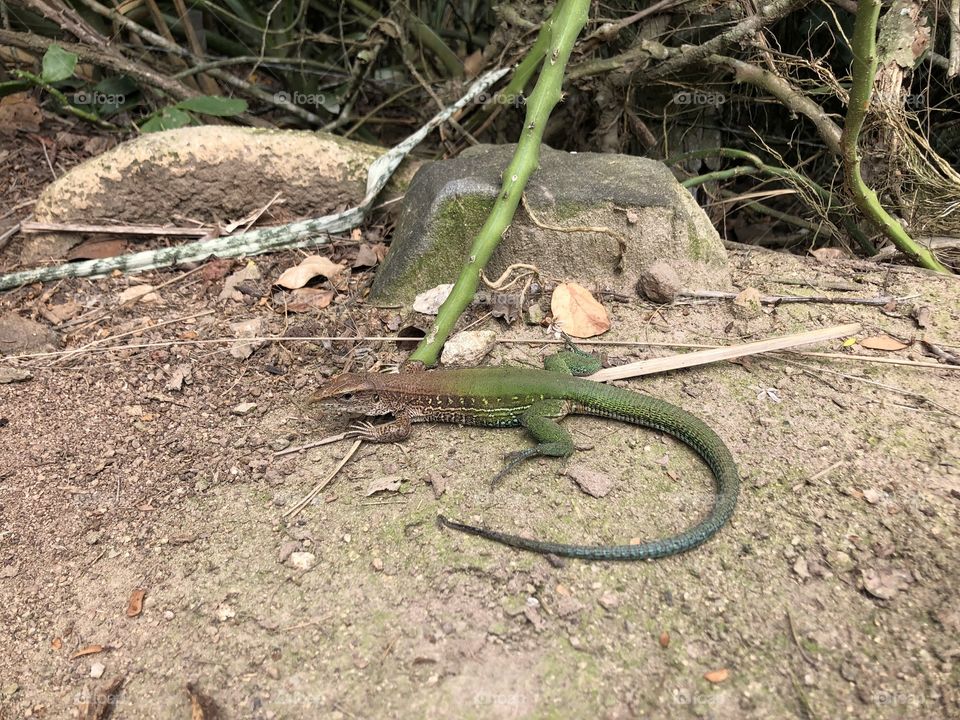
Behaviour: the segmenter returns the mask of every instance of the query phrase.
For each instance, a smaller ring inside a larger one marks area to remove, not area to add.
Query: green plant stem
[[[13,76],[42,88],[52,96],[66,111],[75,116],[86,121],[91,122],[105,129],[114,131],[118,129],[115,125],[103,120],[95,113],[84,110],[71,104],[63,92],[54,87],[40,77],[30,72],[19,70],[12,70]]]
[[[846,183],[856,205],[867,218],[877,224],[894,245],[917,265],[943,273],[950,273],[949,269],[939,262],[933,253],[915,242],[897,221],[882,206],[875,192],[864,183],[861,173],[858,140],[868,110],[877,68],[876,33],[880,9],[880,0],[860,0],[856,16],[852,44],[853,59],[852,70],[852,84],[841,142],[844,175]]]
[[[574,44],[588,17],[589,0],[560,0],[547,23],[549,36],[544,52],[540,75],[526,106],[526,116],[515,154],[503,174],[502,185],[490,214],[474,241],[468,258],[449,296],[441,307],[431,330],[409,359],[430,366],[436,364],[442,346],[463,311],[470,303],[479,284],[480,275],[512,220],[529,177],[539,164],[540,143],[552,110],[562,97],[561,91],[565,68]]]
[[[664,162],[669,165],[679,163],[691,159],[702,159],[708,157],[720,157],[750,162],[756,166],[761,172],[790,181],[802,187],[808,188],[817,195],[827,208],[840,207],[833,194],[829,191],[809,178],[802,175],[791,169],[767,164],[759,156],[746,151],[730,148],[709,148],[689,152],[667,158]],[[840,221],[847,233],[854,238],[864,252],[870,257],[878,251],[874,245],[849,217],[843,216]]]
[[[755,174],[759,172],[758,168],[754,166],[736,166],[736,167],[719,170],[686,179],[680,183],[682,187],[689,189],[708,182],[712,182],[730,179],[741,176]]]

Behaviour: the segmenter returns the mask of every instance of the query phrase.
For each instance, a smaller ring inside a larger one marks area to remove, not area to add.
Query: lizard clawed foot
[[[378,436],[377,426],[368,421],[357,421],[351,425],[346,433],[346,437],[355,438],[359,438],[367,440],[372,440]]]

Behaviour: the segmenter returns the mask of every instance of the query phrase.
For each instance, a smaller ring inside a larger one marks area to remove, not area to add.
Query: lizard
[[[309,397],[308,404],[368,417],[390,416],[394,419],[376,426],[367,420],[354,425],[349,434],[376,443],[397,442],[409,437],[412,422],[443,422],[499,428],[523,426],[537,442],[535,446],[507,455],[505,467],[493,478],[494,485],[522,461],[538,456],[568,457],[575,449],[571,435],[557,422],[568,414],[590,415],[618,420],[660,431],[685,443],[705,462],[714,476],[716,491],[714,506],[706,517],[685,531],[665,538],[627,545],[577,545],[531,539],[491,529],[469,525],[438,515],[437,521],[443,526],[532,552],[589,560],[638,560],[659,558],[691,550],[715,535],[735,510],[740,484],[737,465],[723,440],[699,418],[672,404],[648,395],[582,378],[602,367],[598,358],[575,348],[546,357],[543,369],[511,367],[486,367],[393,373],[344,373],[330,380]]]

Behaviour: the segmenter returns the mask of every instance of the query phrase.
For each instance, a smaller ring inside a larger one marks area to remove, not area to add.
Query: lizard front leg
[[[367,421],[362,421],[354,424],[348,432],[349,437],[358,437],[369,442],[380,443],[398,442],[406,439],[411,434],[411,416],[406,413],[395,414],[395,420],[377,425]]]
[[[533,447],[506,455],[507,463],[491,482],[494,487],[517,465],[527,459],[538,456],[566,457],[572,454],[575,448],[573,440],[569,433],[559,425],[558,420],[564,417],[569,410],[569,402],[564,400],[543,400],[532,404],[521,416],[520,422],[539,443]]]

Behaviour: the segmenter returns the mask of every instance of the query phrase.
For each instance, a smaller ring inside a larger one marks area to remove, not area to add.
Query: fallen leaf
[[[709,682],[714,684],[723,682],[728,679],[729,675],[728,669],[724,668],[711,671],[704,674],[704,678]]]
[[[142,612],[143,606],[143,602],[145,595],[145,590],[141,589],[135,589],[131,594],[128,600],[128,605],[126,611],[126,616],[130,618],[139,616]]]
[[[189,683],[185,686],[190,700],[191,711],[190,720],[214,720],[221,716],[221,710],[212,698],[200,692],[196,685]]]
[[[243,297],[242,293],[236,289],[239,284],[248,280],[256,280],[262,278],[259,269],[253,261],[248,261],[247,265],[243,268],[226,277],[223,288],[218,296],[220,300],[229,300],[242,301]]]
[[[569,477],[585,492],[594,497],[600,498],[605,496],[609,493],[613,486],[613,482],[610,476],[604,473],[593,470],[578,464],[573,464],[568,466],[564,472]]]
[[[551,298],[551,309],[555,322],[570,336],[580,338],[592,337],[606,332],[611,325],[606,310],[592,295],[587,289],[576,283],[562,283],[555,288]]]
[[[870,568],[861,571],[861,580],[863,588],[871,595],[879,599],[887,600],[893,598],[899,591],[904,590],[914,581],[912,573],[908,570],[887,567],[878,569]]]
[[[62,649],[63,643],[62,639],[59,637],[55,637],[51,642],[51,646],[54,650],[58,650]]]
[[[438,470],[431,470],[428,474],[426,479],[431,485],[435,499],[439,499],[444,493],[446,489],[446,480]]]
[[[58,324],[71,319],[77,315],[81,309],[81,305],[73,299],[64,303],[48,306],[47,311],[48,315]]]
[[[482,51],[478,49],[464,59],[463,63],[464,71],[466,78],[471,79],[477,76],[483,67],[484,63],[483,55]]]
[[[913,316],[919,329],[927,329],[931,323],[931,310],[929,306],[921,306],[915,310],[914,315]]]
[[[9,95],[0,99],[0,133],[13,135],[16,131],[37,133],[40,129],[41,113],[38,104],[29,92],[22,92]]]
[[[376,478],[368,484],[365,494],[368,497],[379,492],[397,492],[400,488],[401,482],[401,478],[397,476],[389,475]]]
[[[297,266],[286,269],[274,283],[288,289],[302,288],[313,278],[322,275],[329,279],[333,279],[345,271],[345,266],[335,263],[323,256],[310,256],[301,261]]]
[[[742,307],[759,307],[761,295],[758,289],[751,287],[747,287],[736,295],[733,301],[733,303]]]
[[[95,691],[88,691],[83,694],[91,699],[78,703],[76,716],[83,720],[106,720],[113,716],[113,712],[117,705],[117,695],[125,681],[125,676],[119,676],[110,681],[105,688],[99,688]]]
[[[453,284],[442,284],[418,294],[415,298],[412,306],[414,311],[427,315],[437,315],[439,308],[446,300],[453,288]]]
[[[99,259],[113,257],[123,254],[127,250],[127,245],[126,241],[118,239],[102,240],[92,240],[86,241],[76,246],[69,251],[66,258],[71,261],[76,260],[84,260]]]
[[[99,644],[90,645],[78,650],[71,655],[71,659],[75,659],[89,655],[100,653],[104,650],[103,646]]]
[[[176,392],[182,391],[184,382],[192,376],[192,367],[188,364],[181,364],[172,369],[171,375],[164,387],[164,390]]]
[[[204,265],[200,273],[201,278],[208,283],[218,280],[226,276],[232,264],[232,260],[224,258],[217,258]]]
[[[147,303],[160,301],[160,296],[155,292],[156,288],[153,285],[143,284],[130,287],[120,293],[118,300],[121,305],[131,302],[137,301]]]
[[[376,265],[380,259],[374,247],[367,243],[363,243],[359,247],[356,258],[352,264],[353,268],[364,267],[372,267]]]
[[[659,637],[659,643],[662,648],[668,648],[670,641],[670,634],[666,631],[662,631]]]
[[[898,351],[908,347],[908,345],[888,335],[880,335],[862,339],[858,342],[863,348],[885,351]]]
[[[291,312],[299,313],[306,312],[313,310],[326,308],[331,302],[334,296],[334,290],[315,288],[298,288],[292,292],[289,302],[285,305],[285,309]]]

